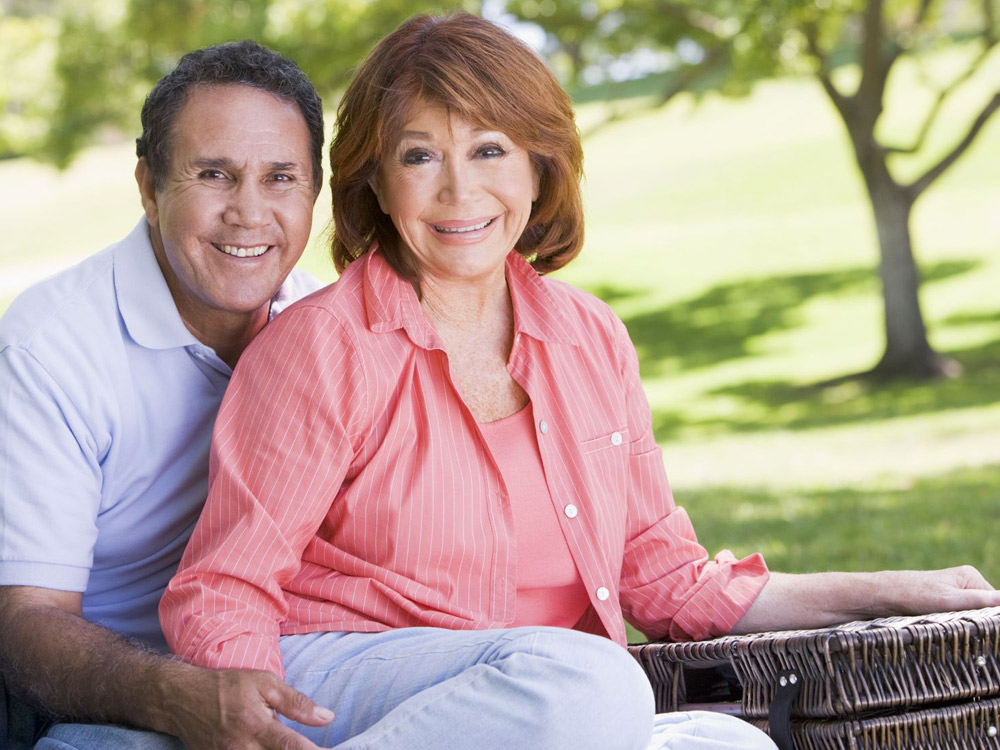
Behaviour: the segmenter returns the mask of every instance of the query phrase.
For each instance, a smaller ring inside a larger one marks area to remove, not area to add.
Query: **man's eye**
[[[292,182],[296,179],[293,176],[285,173],[279,173],[275,174],[271,177],[272,181],[276,182],[287,183]]]
[[[222,171],[213,169],[207,169],[200,172],[199,177],[206,180],[220,180],[225,179],[225,175]]]
[[[426,163],[431,160],[431,156],[429,152],[423,149],[412,149],[405,151],[402,157],[402,162],[407,165],[414,165]]]

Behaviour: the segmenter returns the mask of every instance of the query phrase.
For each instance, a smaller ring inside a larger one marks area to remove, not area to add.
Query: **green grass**
[[[1000,116],[990,123],[968,154],[917,205],[914,218],[916,249],[925,279],[921,296],[934,345],[965,365],[964,378],[935,384],[900,383],[882,388],[855,382],[822,384],[873,365],[882,351],[882,325],[873,224],[842,128],[821,92],[810,80],[763,81],[747,99],[732,101],[709,95],[698,106],[682,98],[664,110],[646,111],[595,128],[610,108],[600,101],[580,105],[580,118],[586,137],[588,237],[584,253],[558,276],[607,298],[626,322],[638,349],[655,427],[676,497],[689,511],[708,549],[763,550],[773,568],[790,571],[942,566],[971,561],[1000,583],[1000,387],[1000,180]],[[0,308],[41,269],[93,252],[130,229],[140,212],[127,144],[93,148],[64,176],[25,161],[0,163],[0,223],[8,230],[0,254]],[[334,277],[321,231],[330,219],[326,193],[317,204],[315,236],[302,265],[328,281]],[[885,125],[904,142],[923,100],[917,95],[894,91],[892,105],[901,107]],[[964,121],[953,114],[933,142],[945,145]],[[998,64],[987,74],[1000,81]]]

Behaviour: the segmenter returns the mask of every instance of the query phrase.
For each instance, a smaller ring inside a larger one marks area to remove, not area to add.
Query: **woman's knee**
[[[644,673],[627,651],[606,638],[569,631],[547,629],[538,632],[533,649],[535,655],[552,663],[550,691],[543,702],[548,712],[548,726],[559,727],[556,747],[593,748],[597,750],[636,750],[647,746],[652,730],[654,703],[651,687]]]

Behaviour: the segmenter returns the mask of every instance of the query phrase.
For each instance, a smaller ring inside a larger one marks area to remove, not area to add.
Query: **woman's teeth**
[[[464,233],[482,229],[492,223],[493,219],[488,219],[478,224],[459,228],[448,228],[435,225],[435,230],[442,233]]]

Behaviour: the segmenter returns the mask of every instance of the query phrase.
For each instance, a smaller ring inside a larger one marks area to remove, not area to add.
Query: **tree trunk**
[[[872,375],[882,378],[907,377],[919,379],[938,378],[957,374],[957,363],[935,352],[929,343],[919,300],[919,275],[913,254],[910,227],[912,200],[906,190],[892,180],[882,158],[880,164],[861,164],[875,220],[880,250],[880,276],[883,290],[886,346],[884,354],[872,371]]]

